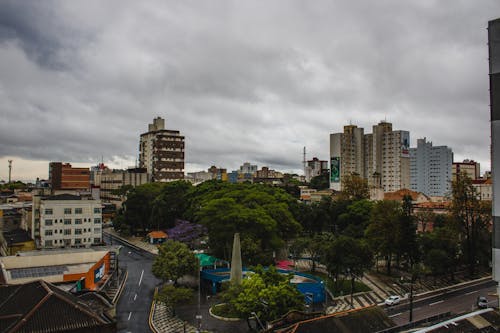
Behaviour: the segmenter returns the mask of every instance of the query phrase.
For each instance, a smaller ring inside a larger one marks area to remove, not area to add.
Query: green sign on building
[[[330,169],[330,182],[333,183],[339,183],[340,181],[340,157],[333,157],[331,158]]]

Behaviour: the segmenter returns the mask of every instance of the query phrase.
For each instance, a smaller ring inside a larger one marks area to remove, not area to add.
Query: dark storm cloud
[[[350,2],[344,1],[209,2],[189,1],[127,2],[3,1],[0,10],[0,156],[17,156],[29,159],[93,162],[103,159],[116,165],[135,163],[140,135],[156,115],[166,118],[167,128],[178,129],[186,138],[186,158],[189,171],[214,164],[232,170],[247,161],[283,170],[301,169],[302,147],[307,145],[309,157],[328,158],[329,133],[341,131],[342,126],[351,122],[371,131],[371,126],[384,119],[392,122],[395,129],[409,130],[413,142],[425,136],[436,145],[447,145],[453,148],[456,158],[478,158],[487,169],[489,155],[488,88],[486,22],[500,12],[500,4],[494,0],[441,2],[429,1]]]

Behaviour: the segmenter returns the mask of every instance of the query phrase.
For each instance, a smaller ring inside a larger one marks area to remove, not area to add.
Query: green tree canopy
[[[283,247],[286,240],[291,239],[301,230],[301,226],[295,219],[290,211],[296,210],[297,204],[294,198],[281,189],[259,184],[230,184],[207,182],[208,184],[201,184],[202,187],[191,192],[191,211],[194,221],[207,227],[209,235],[209,246],[214,255],[228,260],[230,259],[233,237],[234,233],[239,232],[242,239],[242,258],[246,264],[271,263],[273,258],[273,251],[277,251]]]
[[[387,200],[375,202],[370,219],[370,223],[366,230],[366,237],[369,244],[376,254],[385,257],[387,270],[387,274],[391,274],[391,267],[392,257],[397,251],[397,244],[396,240],[398,236],[398,227],[402,213],[401,204],[396,201],[388,201]]]
[[[329,177],[328,173],[323,173],[323,174],[313,177],[310,182],[310,187],[317,190],[323,190],[328,189],[330,185],[329,181]]]
[[[231,285],[226,293],[223,297],[241,318],[249,318],[254,311],[262,321],[270,321],[280,317],[292,310],[303,310],[304,306],[304,296],[297,290],[296,286],[290,283],[292,275],[280,274],[272,265],[265,271],[260,265],[254,269],[254,274],[243,280],[241,286]]]
[[[183,287],[176,287],[172,285],[168,284],[162,287],[156,296],[156,300],[165,303],[169,307],[173,309],[175,314],[175,307],[179,304],[185,303],[193,298],[193,290],[189,288]]]
[[[186,245],[180,242],[169,240],[159,247],[159,253],[155,258],[152,267],[153,274],[165,283],[171,280],[174,284],[175,287],[179,278],[187,274],[190,274],[195,272],[198,266],[198,260]]]
[[[475,188],[472,184],[472,180],[464,173],[458,173],[456,179],[452,183],[452,197],[451,214],[460,227],[464,238],[464,245],[463,250],[468,268],[469,274],[471,277],[475,275],[478,261],[484,260],[485,253],[491,248],[489,233],[487,229],[487,225],[491,220],[491,203],[483,202],[479,200],[478,194]]]

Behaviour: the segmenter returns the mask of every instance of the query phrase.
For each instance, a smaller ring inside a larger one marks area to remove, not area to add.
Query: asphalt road
[[[129,332],[134,333],[147,332],[151,332],[149,325],[149,316],[153,297],[154,289],[160,282],[151,272],[151,268],[153,259],[152,255],[143,251],[132,248],[114,238],[112,244],[120,244],[123,246],[118,257],[119,266],[128,271],[128,278],[122,293],[118,301],[116,309],[116,315],[118,332]],[[105,240],[109,242],[109,236],[105,234]]]
[[[413,321],[417,321],[426,318],[443,313],[450,312],[454,314],[458,314],[472,311],[477,309],[476,302],[478,296],[485,296],[489,301],[491,306],[498,306],[498,302],[495,296],[496,288],[490,283],[485,283],[478,286],[472,286],[463,290],[444,293],[428,299],[420,300],[414,304],[413,311]],[[385,307],[390,318],[398,325],[406,324],[409,320],[409,306],[406,304],[393,307]]]

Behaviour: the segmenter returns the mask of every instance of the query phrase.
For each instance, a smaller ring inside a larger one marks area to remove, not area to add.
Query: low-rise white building
[[[39,196],[33,196],[33,223],[32,236],[38,248],[82,247],[87,247],[102,243],[102,210],[101,201],[99,200],[67,194],[62,194],[47,197]]]

